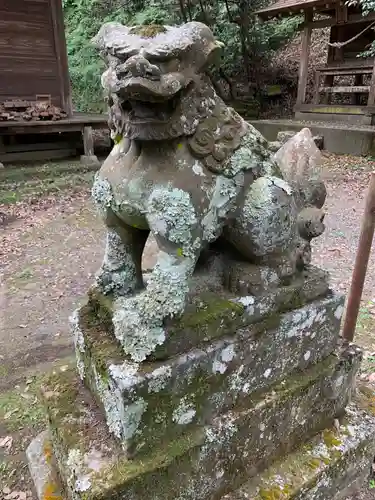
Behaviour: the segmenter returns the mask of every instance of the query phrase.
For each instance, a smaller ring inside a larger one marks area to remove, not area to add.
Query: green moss
[[[261,488],[259,492],[259,495],[262,500],[278,500],[287,499],[288,497],[286,493],[284,493],[280,486],[274,486],[273,488],[267,489]]]
[[[318,469],[321,465],[321,460],[318,458],[314,457],[309,460],[307,465],[312,469]]]
[[[101,375],[103,379],[107,380],[107,366],[114,362],[122,363],[126,358],[120,345],[113,335],[113,326],[109,306],[105,307],[98,299],[98,296],[91,292],[89,295],[89,302],[80,309],[79,314],[79,326],[83,333],[85,338],[85,351],[82,355],[85,365],[94,361],[97,372]]]
[[[158,34],[166,32],[166,28],[164,26],[155,24],[152,24],[148,25],[143,25],[135,26],[129,31],[133,34],[135,34],[145,38],[152,38],[158,35]]]
[[[75,370],[72,369],[62,373],[56,373],[46,376],[43,381],[41,387],[42,401],[47,415],[51,431],[54,433],[58,433],[64,437],[64,441],[74,447],[76,443],[76,432],[78,428],[78,423],[81,416],[77,402],[79,391],[79,382]],[[65,420],[67,415],[69,416],[69,421]]]
[[[88,302],[87,307],[82,308],[81,319],[86,322],[87,326],[96,327],[100,327],[107,330],[112,333],[113,332],[112,315],[112,304],[113,300],[111,296],[105,296],[96,290],[91,288],[88,293]]]
[[[207,302],[203,299],[203,305],[199,308],[194,308],[194,310],[183,315],[180,321],[181,328],[195,328],[204,327],[214,322],[219,318],[225,317],[226,318],[234,316],[237,317],[242,315],[245,309],[242,305],[220,297],[214,296],[207,298]]]
[[[323,437],[325,445],[326,445],[328,449],[339,446],[343,443],[342,442],[341,440],[337,438],[333,431],[329,430],[325,430],[324,432],[323,430]]]
[[[225,335],[234,335],[237,329],[244,324],[244,315],[245,309],[242,305],[213,293],[204,293],[194,298],[195,302],[188,305],[184,313],[180,318],[173,320],[167,322],[165,326],[166,332],[166,342],[161,346],[157,346],[154,352],[150,356],[150,360],[161,360],[187,351],[213,339],[221,337]]]

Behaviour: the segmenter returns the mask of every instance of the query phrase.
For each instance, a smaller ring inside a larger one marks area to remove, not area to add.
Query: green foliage
[[[264,64],[268,56],[294,35],[301,20],[296,18],[260,24],[251,12],[263,6],[260,0],[250,2],[243,0],[213,0],[209,2],[185,0],[63,0],[65,18],[67,45],[74,106],[78,111],[103,111],[105,107],[100,81],[100,76],[104,69],[104,63],[90,42],[104,22],[117,21],[128,25],[177,24],[185,21],[196,20],[208,24],[214,32],[216,37],[225,44],[221,71],[231,78],[241,76],[250,81],[256,73],[257,65]]]
[[[369,14],[370,13],[375,11],[375,0],[347,0],[346,3],[347,6],[360,6],[362,10],[363,15],[365,16]],[[359,55],[359,57],[374,57],[375,55],[375,41],[373,41],[369,48],[366,51]],[[375,29],[374,27],[370,29]]]

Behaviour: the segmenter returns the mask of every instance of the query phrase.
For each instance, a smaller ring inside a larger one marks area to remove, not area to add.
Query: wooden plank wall
[[[50,0],[0,0],[0,102],[9,99],[20,98],[18,99],[34,100],[37,94],[50,94],[54,105],[64,106],[63,98],[61,90],[61,72],[56,51],[52,13]]]

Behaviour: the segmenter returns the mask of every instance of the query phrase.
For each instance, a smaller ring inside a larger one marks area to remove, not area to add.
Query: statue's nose
[[[160,69],[156,66],[150,63],[145,57],[138,55],[131,57],[124,63],[116,67],[117,78],[124,78],[137,77],[146,78],[152,80],[160,80],[161,73]]]

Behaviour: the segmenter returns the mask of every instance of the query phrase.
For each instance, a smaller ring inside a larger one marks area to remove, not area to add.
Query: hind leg
[[[252,263],[259,266],[272,275],[276,274],[281,279],[291,276],[295,273],[297,264],[298,229],[297,228],[297,209],[291,187],[284,180],[271,176],[265,176],[257,179],[250,185],[239,207],[239,211],[235,220],[226,227],[224,233],[226,239],[237,248],[243,257]]]

